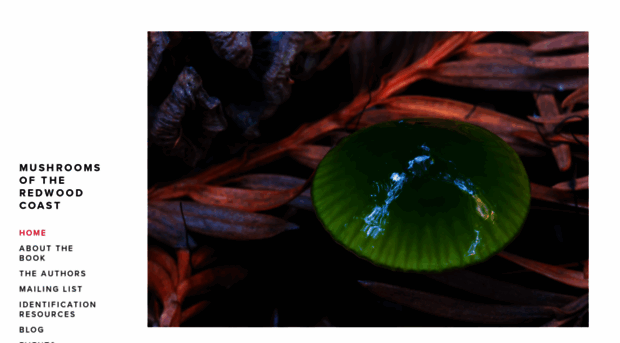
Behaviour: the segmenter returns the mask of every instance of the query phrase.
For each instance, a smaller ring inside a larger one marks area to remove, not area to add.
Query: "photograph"
[[[148,327],[589,327],[589,31],[144,31],[148,44],[146,54],[148,113],[147,137],[148,215],[147,253],[148,291],[134,296],[148,296]]]

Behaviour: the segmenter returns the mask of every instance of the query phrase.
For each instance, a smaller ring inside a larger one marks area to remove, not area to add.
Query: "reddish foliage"
[[[496,280],[488,277],[465,270],[454,271],[436,274],[429,274],[428,277],[441,282],[468,292],[499,301],[523,305],[540,305],[561,307],[576,299],[572,296],[536,290],[510,283]]]
[[[552,202],[565,205],[572,206],[576,206],[580,208],[588,208],[588,202],[584,200],[579,199],[575,199],[575,195],[570,192],[556,189],[532,183],[531,184],[531,197],[535,199]]]
[[[168,245],[176,247],[187,247],[183,245],[186,233],[184,224],[188,225],[187,230],[209,236],[237,240],[247,240],[268,238],[286,230],[296,229],[298,226],[273,216],[236,210],[217,206],[212,206],[191,202],[183,202],[183,215],[180,213],[178,201],[150,202],[149,209],[149,234]],[[163,232],[167,235],[159,234]]]
[[[551,94],[540,94],[542,95],[535,96],[536,102],[540,112],[540,116],[544,118],[559,118],[560,116],[555,97]],[[570,146],[567,144],[559,144],[559,145],[552,147],[552,151],[561,172],[569,169],[571,165],[571,159]],[[554,133],[555,127],[551,124],[544,124],[543,126],[544,134],[548,135]]]
[[[589,85],[587,84],[582,87],[576,90],[563,100],[561,107],[566,109],[568,106],[568,111],[571,112],[574,106],[579,103],[583,103],[588,102],[589,98]]]
[[[554,189],[565,191],[580,190],[584,190],[589,188],[588,182],[589,176],[583,176],[585,177],[578,178],[573,181],[569,181],[563,182],[557,184],[552,187]]]
[[[223,266],[212,268],[191,276],[191,268],[188,263],[192,258],[188,250],[181,249],[177,250],[177,262],[161,249],[151,245],[149,249],[148,272],[148,289],[154,292],[155,296],[163,305],[163,311],[159,314],[158,307],[158,302],[153,302],[149,308],[149,312],[155,322],[163,327],[178,326],[183,322],[196,315],[208,306],[209,301],[201,301],[181,312],[182,304],[187,296],[209,292],[213,286],[219,285],[228,288],[243,279],[248,272],[239,266]],[[179,277],[180,283],[177,285],[172,282],[171,275],[167,270],[179,270]],[[167,269],[161,266],[157,261],[165,261]]]
[[[553,306],[496,305],[492,305],[477,303],[395,286],[383,283],[368,281],[359,281],[359,283],[373,293],[385,299],[414,309],[419,311],[446,318],[477,323],[494,324],[520,324],[528,320],[551,318],[562,318],[569,314],[561,309]]]
[[[577,33],[570,33],[551,38],[532,44],[529,49],[536,52],[548,52],[553,51],[587,46],[589,43],[589,32],[579,32]]]
[[[546,276],[550,278],[574,287],[588,289],[588,279],[585,278],[583,272],[579,272],[564,268],[550,265],[520,257],[502,250],[498,255],[520,265],[525,268]]]

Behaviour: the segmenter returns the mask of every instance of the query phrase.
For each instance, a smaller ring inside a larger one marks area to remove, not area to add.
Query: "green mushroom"
[[[518,155],[506,142],[487,130],[471,124],[449,120],[424,118],[381,123],[353,133],[328,152],[317,168],[312,187],[312,199],[318,218],[336,241],[359,256],[381,266],[401,271],[434,272],[463,267],[483,261],[500,251],[516,237],[527,215],[530,201],[530,185],[526,171]]]

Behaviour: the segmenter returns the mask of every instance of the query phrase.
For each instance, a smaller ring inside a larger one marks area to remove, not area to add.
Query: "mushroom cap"
[[[530,200],[530,185],[526,171],[518,155],[506,142],[486,129],[463,122],[431,118],[418,118],[381,123],[353,133],[328,152],[317,168],[312,187],[312,199],[318,218],[335,240],[359,256],[381,266],[404,271],[434,272],[463,267],[483,261],[504,248],[519,232],[528,212]]]

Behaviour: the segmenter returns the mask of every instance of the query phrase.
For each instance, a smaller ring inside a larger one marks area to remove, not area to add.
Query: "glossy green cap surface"
[[[514,150],[500,138],[487,130],[467,123],[438,119],[411,119],[378,124],[356,132],[343,140],[326,155],[317,168],[312,187],[312,197],[317,216],[335,240],[358,255],[376,264],[397,270],[416,271],[439,271],[467,266],[484,260],[503,249],[518,233],[527,215],[530,201],[530,184],[522,162]]]

